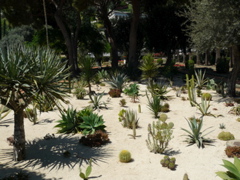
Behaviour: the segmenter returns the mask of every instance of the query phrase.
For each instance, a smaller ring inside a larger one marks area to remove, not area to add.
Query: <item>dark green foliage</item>
[[[219,73],[228,73],[229,71],[229,61],[225,58],[219,58],[217,61],[216,68],[216,72]]]
[[[115,97],[121,97],[121,91],[118,89],[110,89],[110,91],[108,93],[110,96],[114,98]]]
[[[102,117],[95,113],[91,113],[89,116],[85,116],[81,117],[83,121],[79,126],[82,130],[82,134],[86,135],[90,134],[94,134],[96,132],[94,131],[100,130],[105,131],[105,127],[107,126],[104,125],[104,121]]]
[[[181,129],[186,132],[187,132],[188,135],[186,135],[187,137],[186,143],[187,141],[189,144],[190,145],[197,144],[198,148],[204,148],[204,145],[212,142],[213,141],[204,137],[211,132],[204,134],[203,134],[208,128],[202,131],[201,132],[203,122],[203,118],[199,123],[195,118],[192,120],[187,120],[188,124],[190,128],[190,131],[186,129],[182,128]]]
[[[55,104],[49,101],[47,97],[46,99],[46,96],[38,96],[38,101],[36,103],[36,108],[40,110],[40,112],[45,112],[52,111],[54,108]]]
[[[124,93],[132,98],[132,101],[135,103],[138,97],[139,93],[139,85],[135,83],[134,84],[130,84],[129,86],[124,89]]]
[[[234,135],[229,132],[225,132],[223,131],[218,134],[218,139],[219,139],[224,141],[233,140],[235,139]]]

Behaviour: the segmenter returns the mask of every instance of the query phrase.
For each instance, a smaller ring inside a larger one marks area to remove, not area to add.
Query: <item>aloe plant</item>
[[[187,122],[190,128],[190,130],[189,130],[182,128],[180,128],[188,134],[186,136],[188,137],[186,141],[190,144],[189,145],[197,144],[198,148],[204,148],[204,145],[213,142],[211,139],[207,139],[204,137],[210,133],[210,132],[203,134],[206,130],[210,129],[211,127],[208,128],[202,131],[201,132],[203,121],[203,119],[202,119],[198,122],[195,117],[191,120],[187,120]]]
[[[83,121],[78,127],[82,129],[82,134],[85,135],[93,134],[96,130],[100,130],[105,131],[105,127],[107,126],[104,125],[104,121],[102,117],[95,113],[92,113],[88,116],[83,116],[82,119]]]
[[[201,90],[207,83],[208,81],[209,80],[205,78],[205,75],[206,71],[202,72],[201,68],[200,70],[196,71],[194,71],[195,73],[195,78],[196,76],[195,83],[196,87]]]
[[[234,159],[234,163],[231,162],[226,160],[223,160],[223,164],[222,166],[226,168],[228,171],[225,172],[221,171],[216,172],[216,175],[223,179],[224,180],[240,180],[240,159],[238,159],[235,155]]]
[[[203,99],[201,99],[201,103],[197,103],[195,102],[193,103],[200,112],[201,112],[202,116],[211,116],[216,117],[223,116],[221,115],[215,115],[208,111],[210,107],[210,101]]]

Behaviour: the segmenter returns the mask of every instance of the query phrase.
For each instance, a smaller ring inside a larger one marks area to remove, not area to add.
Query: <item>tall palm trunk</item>
[[[19,109],[18,111],[14,111],[14,141],[13,145],[14,161],[20,161],[24,159],[25,157],[25,139],[24,122],[23,113],[23,109]]]
[[[232,47],[233,51],[234,60],[234,64],[231,74],[230,72],[230,76],[228,80],[228,90],[227,94],[230,96],[235,97],[236,95],[236,82],[238,75],[240,71],[240,45],[236,45]]]
[[[131,67],[134,71],[139,67],[137,67],[139,63],[136,55],[137,49],[137,33],[140,17],[141,12],[140,11],[140,1],[138,0],[132,0],[133,13],[133,17],[132,19],[130,32],[129,37],[129,67]]]

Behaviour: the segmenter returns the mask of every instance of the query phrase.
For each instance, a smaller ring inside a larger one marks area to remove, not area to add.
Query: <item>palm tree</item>
[[[44,95],[50,103],[53,103],[59,106],[59,100],[63,101],[67,91],[67,85],[65,85],[64,80],[69,76],[68,69],[65,69],[66,64],[61,62],[60,56],[56,54],[51,50],[44,48],[30,48],[23,45],[14,45],[0,50],[0,103],[14,111],[14,129],[13,158],[16,162],[25,159],[25,139],[24,120],[23,113],[25,108],[34,100],[38,101],[38,97]]]

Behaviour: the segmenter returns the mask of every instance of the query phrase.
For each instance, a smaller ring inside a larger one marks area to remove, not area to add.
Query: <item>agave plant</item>
[[[226,180],[240,180],[240,159],[238,159],[235,155],[234,159],[234,163],[231,162],[226,160],[223,160],[223,164],[222,166],[226,168],[228,171],[225,172],[221,171],[216,172],[216,175],[220,177],[221,179]]]
[[[55,128],[59,128],[58,133],[70,134],[71,133],[77,133],[81,131],[80,127],[79,129],[80,122],[81,124],[81,120],[77,115],[77,110],[72,108],[69,108],[65,111],[67,112],[61,112],[61,120],[56,121],[59,123],[55,126]]]
[[[82,117],[83,121],[79,126],[82,130],[82,134],[85,135],[87,135],[95,133],[96,130],[100,130],[105,131],[105,127],[107,126],[104,125],[104,121],[102,117],[95,113],[92,113],[88,116],[84,116]]]
[[[154,118],[158,118],[158,114],[162,106],[161,103],[161,97],[154,94],[150,95],[153,97],[149,97],[146,91],[146,95],[148,100],[148,106],[149,110],[151,110],[153,112],[154,116]]]
[[[211,113],[208,111],[210,107],[210,101],[203,99],[201,99],[201,103],[199,103],[193,102],[193,103],[200,112],[201,112],[202,116],[209,116],[218,117],[223,115],[215,115]]]
[[[124,87],[126,82],[127,82],[128,78],[126,74],[120,72],[117,72],[113,73],[111,76],[110,74],[109,82],[108,82],[110,86],[114,89],[119,89],[122,93],[122,91]]]
[[[93,110],[99,109],[103,107],[107,108],[107,106],[105,102],[101,101],[102,98],[104,94],[104,92],[100,94],[96,94],[92,96],[89,96],[91,100]]]
[[[210,129],[211,127],[208,128],[202,131],[201,132],[203,121],[203,119],[202,119],[198,122],[196,118],[191,119],[193,120],[188,120],[186,119],[188,124],[190,128],[190,131],[186,129],[182,128],[181,129],[186,132],[187,132],[188,135],[185,135],[188,137],[186,141],[187,143],[188,141],[189,145],[197,144],[198,148],[204,148],[204,145],[212,142],[214,141],[210,139],[206,139],[205,136],[209,134],[210,132],[203,134],[206,130]]]
[[[196,87],[201,90],[207,83],[208,81],[209,80],[205,78],[205,75],[206,71],[202,72],[202,70],[197,70],[199,71],[194,71],[195,73],[195,78],[196,76],[195,83]]]

